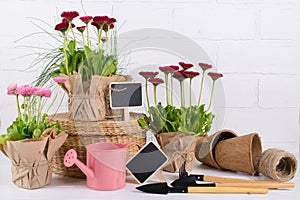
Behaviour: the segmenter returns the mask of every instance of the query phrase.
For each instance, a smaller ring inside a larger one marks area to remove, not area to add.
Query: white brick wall
[[[255,131],[260,133],[265,147],[274,147],[287,149],[293,152],[299,152],[299,143],[300,127],[299,123],[300,95],[300,0],[294,0],[163,0],[84,0],[84,10],[90,15],[103,14],[114,15],[119,21],[119,26],[124,23],[119,33],[136,29],[147,28],[158,28],[171,30],[185,35],[200,45],[208,54],[212,61],[225,76],[222,82],[224,87],[226,104],[224,108],[225,120],[222,127],[231,128],[242,134]],[[44,20],[53,26],[60,13],[65,10],[77,10],[84,13],[79,1],[67,0],[11,0],[0,2],[0,13],[1,25],[0,38],[1,42],[0,55],[0,91],[0,116],[3,126],[2,131],[15,116],[14,101],[5,94],[5,87],[12,82],[24,83],[33,80],[37,72],[28,72],[14,71],[24,69],[30,65],[32,57],[15,60],[13,59],[33,51],[28,48],[15,48],[25,43],[31,45],[43,47],[53,41],[40,37],[29,38],[22,43],[15,41],[28,34],[34,33],[38,30],[27,17],[35,17]],[[158,62],[177,62],[176,57],[155,53],[155,62],[150,62],[152,54],[147,57],[147,53],[139,52],[132,57],[140,57],[139,63],[145,62],[145,65]],[[53,27],[48,28],[52,31]]]

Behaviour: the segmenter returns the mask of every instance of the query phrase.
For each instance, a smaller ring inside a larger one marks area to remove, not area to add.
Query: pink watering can
[[[87,166],[77,159],[77,152],[73,149],[68,150],[64,158],[64,164],[66,167],[70,167],[75,163],[80,169],[87,177],[86,182],[87,187],[96,190],[114,190],[123,188],[125,186],[126,176],[126,147],[133,144],[138,146],[140,149],[140,146],[133,142],[129,142],[124,144],[113,143],[107,142],[101,142],[103,143],[98,143],[87,145],[86,150]]]

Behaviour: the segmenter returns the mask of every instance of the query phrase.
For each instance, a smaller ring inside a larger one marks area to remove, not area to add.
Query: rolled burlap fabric
[[[289,181],[290,180],[294,177],[297,170],[297,160],[294,155],[288,152],[282,150],[270,148],[263,152],[259,165],[259,172],[264,175],[276,181],[283,182]]]

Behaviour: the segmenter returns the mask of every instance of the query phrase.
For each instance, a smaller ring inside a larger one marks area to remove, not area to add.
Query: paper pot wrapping
[[[122,113],[120,109],[113,112],[110,108],[109,103],[109,84],[113,82],[118,82],[129,81],[130,77],[124,76],[118,76],[116,75],[107,77],[103,76],[93,75],[91,80],[83,82],[79,74],[74,74],[70,76],[63,76],[67,79],[65,83],[62,84],[62,88],[65,90],[68,95],[68,106],[69,110],[72,114],[73,120],[84,121],[95,121],[104,120],[106,116],[111,115],[115,113],[120,114]]]
[[[163,151],[168,157],[169,160],[167,164],[163,169],[164,171],[173,172],[178,172],[180,168],[183,164],[185,161],[186,165],[186,169],[187,171],[191,171],[193,169],[194,165],[195,158],[194,153],[196,138],[197,137],[190,134],[181,132],[167,132],[165,133],[161,133],[157,135],[156,134],[156,138],[161,147]]]
[[[46,129],[40,138],[19,140],[20,141],[9,141],[5,142],[2,149],[4,154],[11,160],[12,164],[12,180],[14,184],[20,187],[28,189],[32,189],[39,188],[48,184],[51,182],[52,176],[51,160],[54,154],[60,147],[64,142],[68,135],[63,132],[57,134],[56,129]]]

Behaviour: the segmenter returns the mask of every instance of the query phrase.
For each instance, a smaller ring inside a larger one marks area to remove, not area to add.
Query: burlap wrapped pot
[[[244,172],[254,175],[258,174],[259,161],[261,157],[262,153],[261,141],[259,136],[256,132],[242,136],[236,137],[229,139],[221,141],[216,145],[215,152],[215,159],[218,164],[221,168],[233,171],[237,171]]]
[[[205,164],[219,169],[224,169],[216,162],[215,155],[215,150],[216,146],[220,141],[225,140],[236,137],[237,135],[234,131],[227,129],[223,129],[207,137],[206,137],[202,140],[197,140],[196,146],[195,149],[195,156],[197,160]]]

